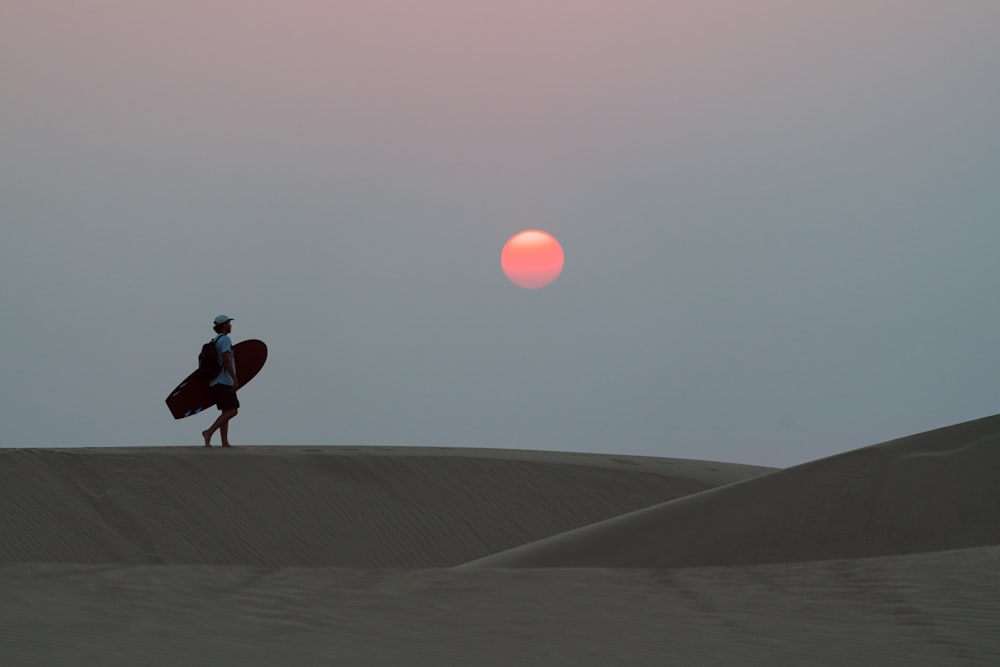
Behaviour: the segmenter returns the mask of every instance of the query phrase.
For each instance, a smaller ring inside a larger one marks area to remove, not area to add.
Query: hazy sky
[[[788,465],[1000,411],[1000,261],[1000,2],[985,0],[708,1],[704,0],[172,0],[3,0],[0,11],[0,446],[197,444],[212,415],[174,421],[163,403],[168,391],[192,369],[216,313],[235,316],[233,339],[260,338],[270,345],[269,364],[245,390],[231,436],[235,444],[382,444],[502,447],[613,452]],[[505,240],[524,228],[542,228],[561,240],[567,261],[560,279],[540,291],[521,290],[505,279],[498,259]]]

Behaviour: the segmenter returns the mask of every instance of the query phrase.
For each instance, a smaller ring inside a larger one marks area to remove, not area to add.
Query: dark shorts
[[[217,384],[210,387],[212,396],[219,410],[224,411],[239,408],[240,404],[236,392],[231,385]]]

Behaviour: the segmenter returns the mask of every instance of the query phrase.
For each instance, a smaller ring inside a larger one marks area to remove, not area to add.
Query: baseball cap
[[[214,320],[214,325],[219,325],[235,319],[223,314],[219,314],[221,315],[216,316]]]

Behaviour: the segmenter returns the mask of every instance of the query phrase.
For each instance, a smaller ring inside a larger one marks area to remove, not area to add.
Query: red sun
[[[554,281],[561,273],[564,263],[564,255],[562,247],[553,236],[543,231],[531,229],[519,232],[509,239],[502,250],[501,259],[502,268],[509,280],[518,286],[527,289],[536,289],[544,287]]]

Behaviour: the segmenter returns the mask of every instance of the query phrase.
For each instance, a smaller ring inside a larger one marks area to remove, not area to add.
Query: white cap
[[[221,315],[216,316],[214,320],[214,325],[219,325],[234,319],[224,314],[219,314]]]

